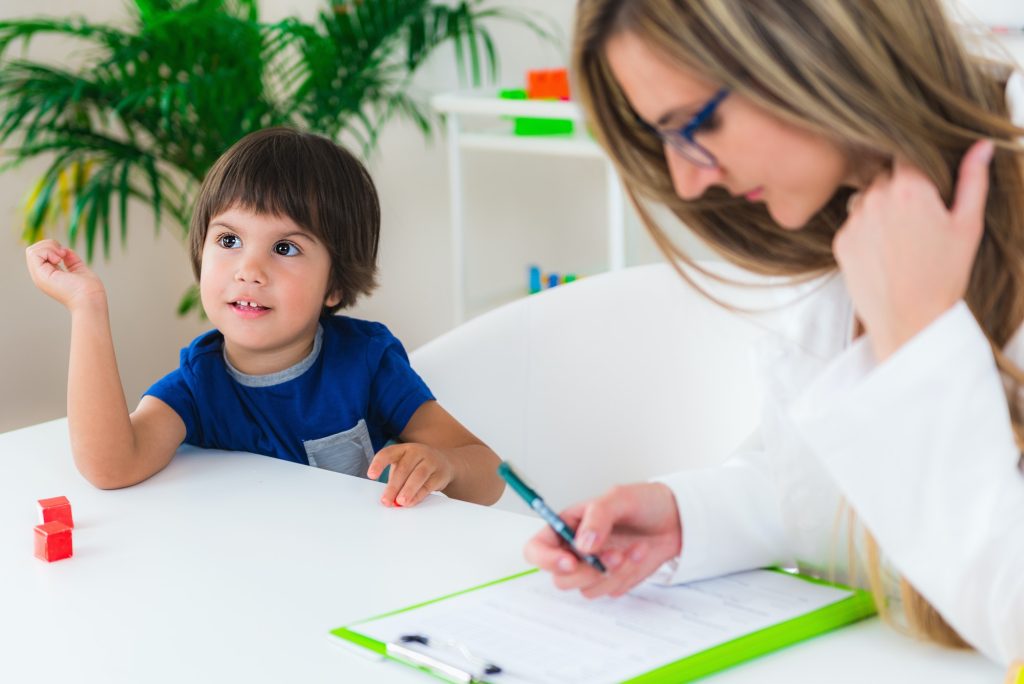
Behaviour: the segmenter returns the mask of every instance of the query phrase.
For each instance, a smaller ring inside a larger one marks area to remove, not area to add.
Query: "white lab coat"
[[[832,568],[843,578],[848,566],[846,501],[883,549],[887,559],[944,617],[963,638],[988,657],[1004,664],[1024,657],[1024,475],[1020,470],[1003,384],[989,344],[964,302],[957,304],[881,364],[876,363],[866,338],[853,340],[854,309],[840,277],[836,275],[802,286],[807,294],[787,309],[760,358],[766,389],[764,416],[760,428],[723,467],[682,472],[663,479],[674,491],[683,529],[683,554],[662,569],[662,581],[681,582],[768,565],[794,565],[826,576]],[[1018,124],[1024,121],[1024,79],[1017,73],[1008,85],[1007,97]],[[1020,329],[1004,351],[1024,368],[1024,334]]]

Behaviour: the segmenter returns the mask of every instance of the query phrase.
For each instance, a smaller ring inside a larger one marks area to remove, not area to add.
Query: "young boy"
[[[104,286],[73,251],[49,239],[27,248],[28,269],[36,286],[69,308],[72,324],[68,393],[69,431],[76,466],[89,481],[101,488],[125,487],[144,480],[166,467],[181,442],[209,448],[249,451],[376,480],[390,466],[389,478],[381,500],[384,505],[412,506],[437,489],[452,497],[485,504],[496,502],[504,487],[495,471],[500,459],[438,404],[410,365],[401,344],[383,325],[332,314],[374,289],[380,217],[377,194],[367,171],[351,154],[323,137],[278,128],[256,132],[239,141],[215,163],[202,184],[190,228],[191,257],[206,314],[216,329],[197,337],[181,354],[180,367],[153,385],[129,414],[115,361]]]

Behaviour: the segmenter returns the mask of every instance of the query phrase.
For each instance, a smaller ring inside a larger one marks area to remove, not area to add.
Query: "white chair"
[[[747,353],[764,331],[741,316],[715,304],[685,283],[668,264],[655,264],[598,275],[521,299],[467,322],[419,348],[411,356],[412,363],[446,409],[520,471],[556,510],[604,491],[613,484],[638,481],[680,469],[717,463],[747,436],[758,418],[761,390]],[[523,512],[523,505],[509,489],[497,506]]]

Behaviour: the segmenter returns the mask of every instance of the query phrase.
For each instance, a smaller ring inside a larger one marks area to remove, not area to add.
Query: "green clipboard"
[[[618,681],[631,684],[645,684],[689,682],[874,615],[876,611],[872,596],[865,591],[778,569],[759,572],[779,573],[795,580],[850,592],[847,596],[829,604],[714,645],[694,653]],[[465,659],[456,664],[448,654],[430,654],[400,643],[385,641],[360,631],[373,623],[418,610],[533,575],[539,571],[533,569],[401,609],[376,616],[330,631],[331,636],[380,656],[415,668],[444,681],[457,682],[503,682],[501,673],[490,675],[483,673],[487,662],[480,659],[469,668]]]

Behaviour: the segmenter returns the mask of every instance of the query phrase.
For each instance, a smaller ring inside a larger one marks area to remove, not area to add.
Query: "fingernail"
[[[994,155],[995,149],[995,143],[991,140],[986,140],[984,143],[982,155],[982,162],[987,164],[991,161]]]
[[[587,530],[580,535],[576,545],[583,551],[588,552],[592,550],[596,542],[596,533],[592,530]]]
[[[646,548],[642,546],[634,549],[630,551],[629,556],[631,561],[635,563],[642,561],[646,554]]]
[[[564,572],[571,572],[574,568],[574,563],[571,559],[563,557],[558,561],[557,565],[558,569]]]
[[[396,499],[396,504],[400,506],[406,505],[407,501],[405,497],[400,497]]]
[[[621,554],[616,552],[617,553],[611,553],[606,556],[602,557],[602,561],[607,568],[612,569],[619,567],[621,564],[623,559]]]

